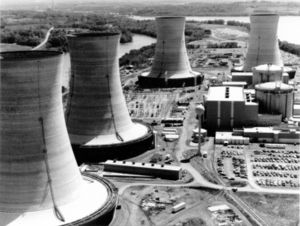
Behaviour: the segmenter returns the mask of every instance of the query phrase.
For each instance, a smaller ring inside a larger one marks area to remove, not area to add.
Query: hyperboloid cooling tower
[[[25,51],[23,52],[7,52],[1,53],[1,65],[0,102],[1,106],[0,131],[0,225],[8,225],[12,226],[19,225],[42,226],[65,225],[83,225],[101,216],[103,220],[106,214],[112,211],[115,204],[116,194],[113,186],[107,181],[89,176],[81,176],[72,151],[66,128],[63,112],[60,76],[60,53],[52,51]]]
[[[253,67],[264,64],[272,64],[280,66],[283,66],[283,64],[279,48],[278,40],[277,31],[279,16],[280,15],[272,13],[265,11],[255,11],[250,17],[250,35],[248,44],[248,48],[245,61],[243,71],[251,71]]]
[[[75,156],[78,161],[97,161],[109,158],[123,158],[133,154],[137,151],[146,150],[153,142],[153,134],[151,128],[146,124],[132,121],[129,115],[124,96],[122,90],[119,71],[118,54],[120,33],[82,33],[68,36],[71,59],[71,70],[70,91],[66,115],[67,121],[67,126],[73,148],[75,152]]]
[[[157,38],[154,61],[150,72],[146,72],[139,76],[139,83],[141,87],[172,87],[193,86],[201,83],[203,79],[201,74],[192,70],[189,61],[186,48],[185,41],[185,36],[184,32],[185,26],[185,17],[157,17],[156,20],[157,34]]]

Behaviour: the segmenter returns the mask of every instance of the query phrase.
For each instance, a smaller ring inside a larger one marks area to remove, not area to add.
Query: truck
[[[181,210],[185,209],[186,207],[186,203],[185,202],[181,202],[172,207],[172,213],[176,213],[180,211]]]

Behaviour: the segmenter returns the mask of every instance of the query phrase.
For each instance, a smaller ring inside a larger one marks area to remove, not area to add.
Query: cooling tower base
[[[120,160],[125,159],[139,155],[148,150],[153,148],[154,143],[153,142],[153,132],[150,126],[142,122],[135,122],[134,123],[146,128],[146,132],[139,137],[134,139],[122,142],[110,144],[97,144],[94,142],[85,144],[85,145],[72,144],[74,154],[78,164],[85,162],[95,162],[104,161],[108,159],[116,159]]]
[[[195,75],[195,77],[172,78],[171,78],[167,80],[164,78],[151,77],[142,75],[138,77],[139,86],[143,88],[162,88],[181,87],[185,87],[198,85],[202,83],[203,79],[203,75],[199,74],[197,75]]]
[[[64,205],[58,205],[58,209],[64,219],[64,222],[58,219],[59,214],[55,214],[54,209],[48,209],[37,211],[24,210],[24,212],[16,213],[0,212],[0,225],[19,226],[23,225],[38,226],[42,225],[45,226],[65,225],[63,226],[92,225],[107,225],[112,219],[117,198],[117,190],[114,185],[105,179],[92,175],[83,174],[83,181],[84,185],[80,194],[78,194],[78,199],[71,203]]]

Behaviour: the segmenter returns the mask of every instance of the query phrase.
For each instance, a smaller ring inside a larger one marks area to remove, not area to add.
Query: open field
[[[281,226],[286,225],[295,226],[299,225],[299,195],[290,195],[268,194],[242,193],[237,193],[238,196],[252,207],[269,225],[276,226]]]

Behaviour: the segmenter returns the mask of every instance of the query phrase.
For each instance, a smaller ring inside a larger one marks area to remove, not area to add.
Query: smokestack
[[[199,72],[192,71],[189,61],[185,44],[185,36],[184,32],[185,26],[185,17],[156,17],[157,37],[157,41],[156,45],[154,61],[150,72],[143,73],[139,78],[139,82],[140,86],[145,87],[172,87],[193,86],[201,83],[202,79]]]
[[[278,41],[277,32],[279,16],[278,14],[274,14],[266,11],[255,11],[250,17],[251,27],[248,48],[247,52],[244,66],[243,71],[251,71],[253,67],[264,64],[271,64],[279,66],[283,66],[283,64],[280,53]]]
[[[68,36],[71,60],[71,70],[70,91],[66,115],[67,119],[67,125],[71,141],[75,148],[75,155],[77,159],[80,158],[91,157],[90,161],[97,161],[97,157],[103,157],[103,153],[96,150],[106,147],[111,147],[116,149],[116,146],[125,146],[129,143],[134,143],[138,140],[142,140],[147,137],[153,134],[146,125],[132,121],[129,115],[121,85],[119,70],[118,52],[120,36],[120,33],[82,33]],[[77,148],[79,145],[81,148],[81,156],[77,157]],[[84,153],[82,150],[85,148],[89,148]]]
[[[23,51],[21,52],[1,52],[1,69],[0,98],[1,108],[0,129],[1,133],[0,140],[0,225],[63,225],[71,222],[77,225],[76,221],[87,222],[92,219],[91,214],[98,215],[94,213],[106,203],[109,193],[101,183],[90,183],[80,175],[71,147],[64,119],[61,92],[60,69],[61,53],[52,51]],[[97,188],[101,190],[103,194],[98,194]]]

